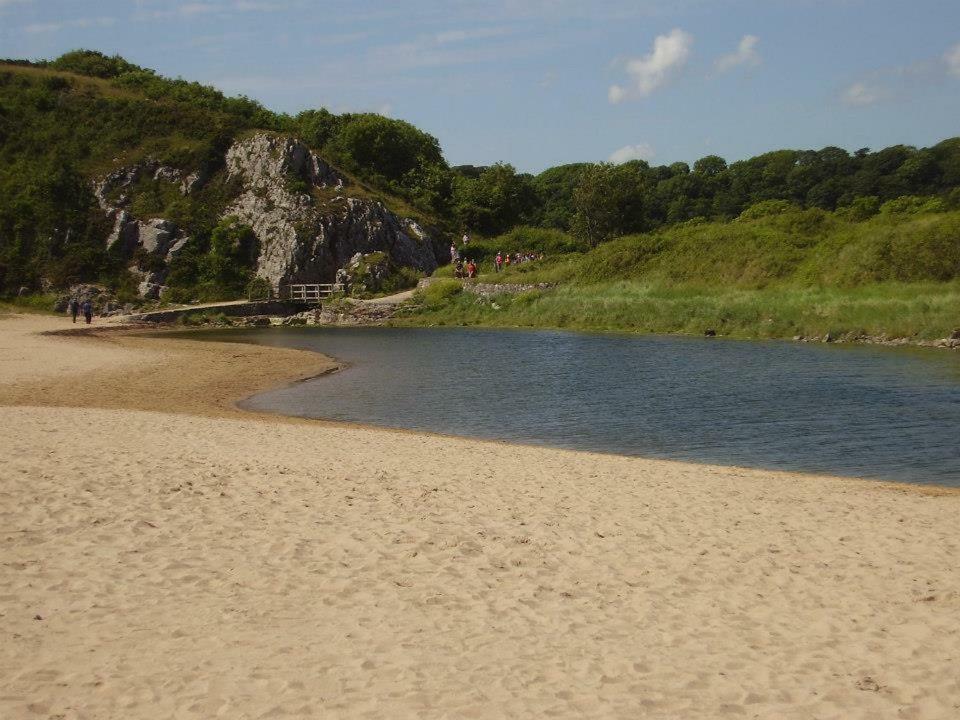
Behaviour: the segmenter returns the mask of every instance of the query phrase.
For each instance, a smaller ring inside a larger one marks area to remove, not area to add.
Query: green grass
[[[587,252],[569,252],[513,267],[495,276],[483,265],[481,281],[554,284],[551,290],[484,300],[470,294],[450,294],[441,302],[425,302],[403,319],[404,324],[442,324],[546,327],[637,332],[703,334],[708,328],[726,336],[771,338],[855,334],[931,339],[944,338],[960,326],[960,211],[879,217],[856,223],[834,214],[809,210],[732,222],[690,223],[653,233],[619,238]],[[450,275],[448,267],[434,275]],[[483,245],[497,246],[497,239]]]
[[[425,301],[416,313],[397,322],[406,325],[466,325],[516,327],[545,327],[584,330],[690,334],[701,335],[709,328],[724,336],[744,338],[789,338],[797,335],[812,336],[854,334],[931,339],[944,338],[960,326],[960,281],[947,284],[881,284],[849,289],[784,287],[757,290],[710,287],[662,287],[634,281],[620,281],[612,283],[580,286],[563,286],[550,290],[498,296],[489,301],[467,293],[453,293],[444,287],[442,301]]]

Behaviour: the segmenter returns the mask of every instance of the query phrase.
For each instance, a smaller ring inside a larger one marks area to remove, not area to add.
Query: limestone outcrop
[[[269,281],[277,293],[290,283],[332,282],[340,269],[346,268],[357,254],[384,253],[392,263],[428,273],[437,268],[437,244],[426,230],[413,220],[396,216],[379,201],[349,195],[349,181],[297,139],[268,133],[260,133],[233,143],[224,156],[225,172],[237,191],[222,212],[221,217],[234,216],[252,228],[260,244],[255,274]],[[151,161],[115,171],[93,185],[98,203],[114,224],[106,243],[130,261],[130,270],[141,278],[140,293],[146,298],[155,298],[163,293],[168,264],[190,240],[169,218],[135,218],[130,210],[137,185],[142,179],[173,184],[183,197],[192,195],[210,179],[199,172],[189,173]],[[136,259],[151,255],[148,271]]]
[[[172,221],[160,218],[139,220],[132,216],[128,208],[132,201],[132,187],[144,177],[159,181],[175,184],[182,195],[188,195],[197,189],[201,178],[200,172],[186,176],[178,169],[152,162],[148,162],[116,171],[94,184],[94,194],[100,206],[114,224],[106,242],[108,249],[116,247],[121,256],[129,260],[134,260],[138,250],[156,257],[161,260],[148,270],[142,270],[137,262],[132,262],[128,269],[140,278],[139,293],[144,299],[157,299],[162,292],[168,264],[189,240]]]
[[[234,144],[226,154],[227,172],[242,183],[242,193],[225,212],[250,225],[260,242],[257,275],[268,280],[276,290],[290,283],[333,282],[338,269],[346,267],[355,255],[381,251],[387,254],[394,263],[430,273],[437,267],[435,244],[425,230],[412,220],[397,217],[380,202],[347,196],[344,178],[296,139],[271,136],[264,133]]]

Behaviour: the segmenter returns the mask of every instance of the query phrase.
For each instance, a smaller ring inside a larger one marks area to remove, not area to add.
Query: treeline
[[[698,218],[713,220],[735,219],[752,206],[765,201],[784,201],[802,208],[836,209],[856,208],[855,212],[877,212],[884,202],[910,196],[935,197],[946,208],[960,207],[960,138],[952,138],[930,148],[895,146],[874,152],[864,149],[851,153],[833,146],[817,151],[780,150],[730,164],[719,156],[708,156],[696,162],[692,168],[684,163],[656,167],[639,160],[616,166],[609,164],[577,164],[552,168],[536,176],[517,174],[510,166],[496,165],[489,168],[457,168],[454,202],[460,220],[486,234],[500,234],[517,223],[569,230],[594,244],[619,235],[648,231]]]

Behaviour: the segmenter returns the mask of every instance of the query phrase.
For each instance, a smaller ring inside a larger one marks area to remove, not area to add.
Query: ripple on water
[[[247,402],[246,407],[295,415],[632,455],[960,486],[960,357],[956,353],[921,350],[555,332],[463,329],[315,328],[270,329],[208,332],[206,338],[317,350],[351,364],[344,372],[258,395]]]

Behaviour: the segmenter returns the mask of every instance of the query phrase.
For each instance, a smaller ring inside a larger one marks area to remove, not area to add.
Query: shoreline
[[[211,717],[438,717],[681,718],[712,720],[722,716],[947,719],[960,703],[955,667],[960,599],[960,536],[956,523],[960,496],[938,488],[644,459],[241,412],[231,403],[244,392],[337,364],[312,352],[103,333],[97,337],[38,336],[63,321],[0,319],[0,404],[11,398],[34,405],[0,406],[0,498],[0,617],[0,716],[204,720]]]
[[[41,335],[92,340],[108,339],[125,348],[145,350],[159,357],[153,361],[158,364],[165,353],[181,357],[200,351],[202,358],[230,355],[230,363],[216,366],[216,377],[207,376],[187,386],[186,393],[178,393],[178,400],[188,395],[193,402],[172,408],[167,404],[152,403],[148,394],[96,395],[91,403],[90,393],[77,396],[75,383],[66,378],[59,387],[51,388],[49,380],[42,383],[44,401],[39,406],[74,406],[77,400],[87,403],[78,406],[183,413],[218,418],[256,419],[275,422],[355,429],[478,443],[499,447],[519,447],[694,467],[723,471],[771,474],[806,481],[831,481],[867,483],[868,487],[931,496],[960,495],[960,487],[819,473],[754,466],[722,465],[685,460],[572,448],[529,442],[523,442],[379,425],[355,421],[315,418],[247,408],[242,405],[256,395],[316,379],[349,368],[348,364],[318,352],[229,341],[214,341],[190,338],[189,334],[204,332],[206,328],[190,329],[119,323],[92,327],[67,328],[44,331]],[[236,370],[263,361],[273,363],[283,361],[271,367],[271,372],[252,377],[243,385],[230,384],[228,391],[236,394],[225,395],[218,381],[232,376]],[[0,405],[31,405],[39,387],[29,387],[13,402],[0,383]],[[250,351],[242,353],[230,353],[219,345],[244,347]],[[201,393],[213,389],[215,402],[204,402]],[[66,402],[55,394],[68,387]],[[117,370],[117,377],[128,378],[128,371]],[[533,328],[539,330],[564,332],[563,329]],[[716,338],[738,342],[739,338]],[[665,338],[689,336],[658,335]],[[176,380],[181,383],[184,378],[178,374]],[[527,332],[530,328],[511,328]]]

